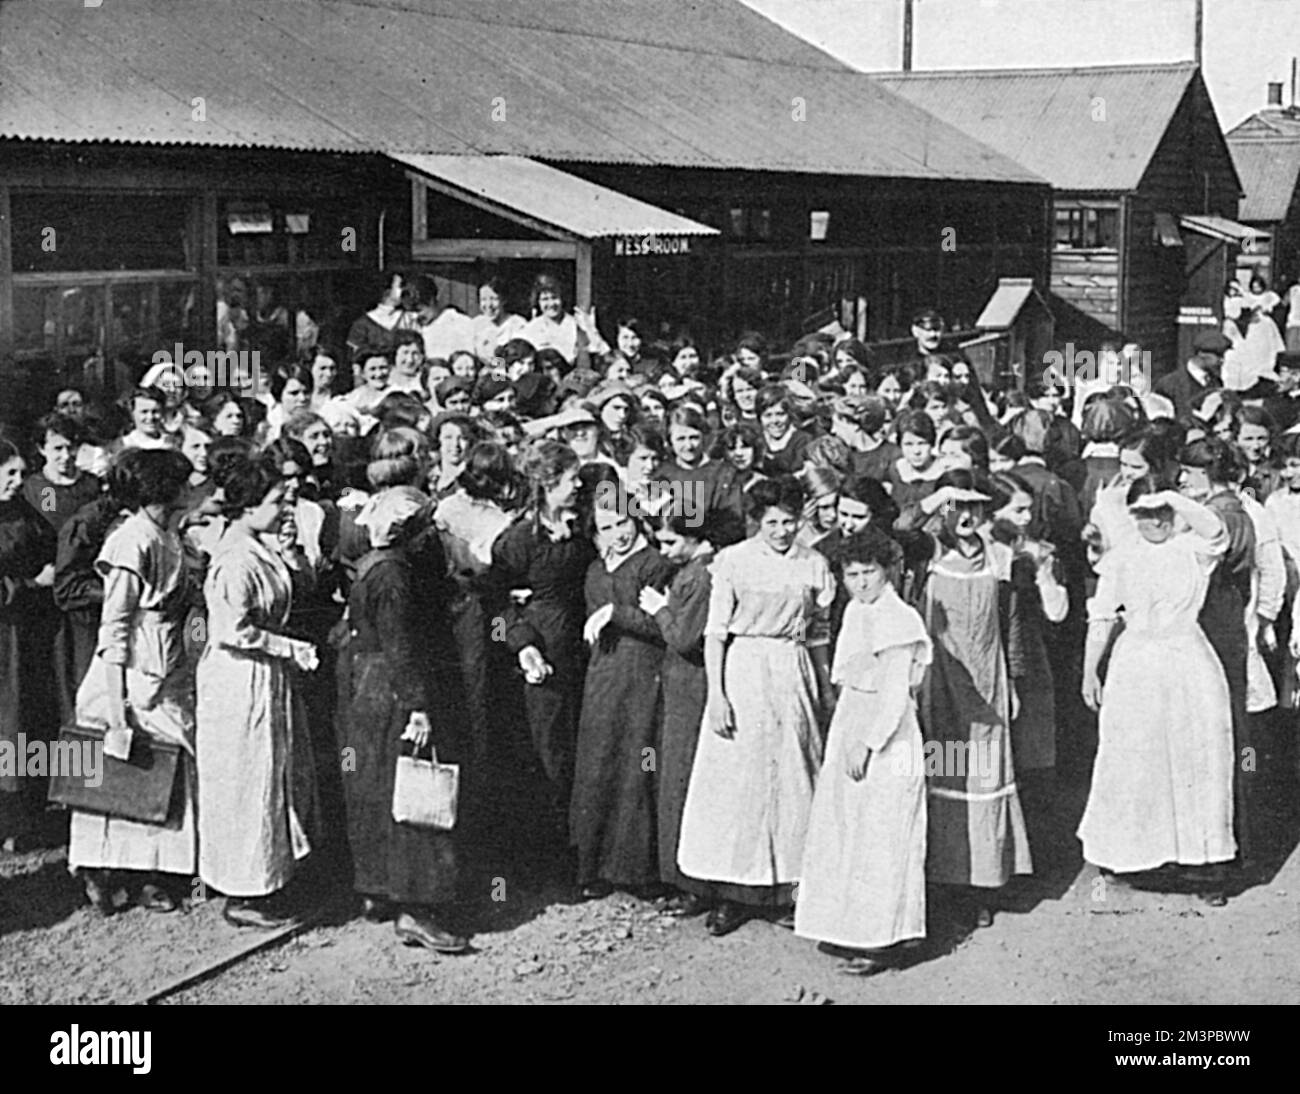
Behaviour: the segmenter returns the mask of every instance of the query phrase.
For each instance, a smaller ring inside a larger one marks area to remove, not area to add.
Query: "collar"
[[[1195,381],[1203,387],[1210,386],[1210,380],[1208,372],[1194,359],[1189,359],[1186,366],[1188,372]]]

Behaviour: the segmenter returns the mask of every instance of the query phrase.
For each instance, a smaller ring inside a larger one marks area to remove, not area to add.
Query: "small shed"
[[[1054,343],[1055,323],[1053,314],[1031,278],[1001,278],[975,324],[981,335],[961,344],[983,384],[996,387],[1023,386],[1028,367],[1043,362]]]

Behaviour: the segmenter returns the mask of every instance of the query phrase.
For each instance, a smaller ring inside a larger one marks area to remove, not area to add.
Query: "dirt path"
[[[1003,911],[993,926],[912,967],[861,981],[836,975],[836,960],[818,953],[813,944],[766,922],[753,921],[723,940],[708,937],[700,920],[678,921],[657,915],[649,904],[618,895],[591,904],[567,905],[528,893],[485,908],[487,926],[474,937],[475,954],[451,959],[399,946],[388,926],[349,918],[317,927],[168,1000],[174,1003],[538,1003],[792,1003],[821,996],[838,1003],[873,1002],[904,1003],[1293,1003],[1300,999],[1300,854],[1294,852],[1272,880],[1235,897],[1225,909],[1209,909],[1191,895],[1137,891],[1099,882],[1095,870],[1084,867],[1065,891],[1022,912]],[[136,910],[102,921],[83,907],[68,907],[56,922],[30,922],[37,905],[15,905],[26,894],[51,888],[76,901],[57,853],[7,862],[0,888],[0,1003],[137,1002],[164,985],[248,946],[254,939],[223,924],[216,901],[201,905],[190,915],[157,916]]]

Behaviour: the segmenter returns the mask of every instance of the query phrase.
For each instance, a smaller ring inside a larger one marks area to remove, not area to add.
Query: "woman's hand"
[[[518,653],[518,662],[527,683],[535,685],[543,683],[546,678],[553,674],[553,668],[545,659],[535,646],[528,646]]]
[[[1277,649],[1277,640],[1273,622],[1261,619],[1257,637],[1260,650],[1264,654],[1271,654]]]
[[[868,748],[862,748],[855,758],[851,753],[846,763],[846,772],[852,781],[859,782],[865,778],[872,754],[872,750]]]
[[[603,630],[612,617],[614,605],[610,603],[595,611],[588,619],[584,627],[583,637],[588,644],[593,645],[598,641]]]
[[[277,543],[282,553],[290,553],[296,548],[298,540],[298,533],[296,522],[291,514],[286,514],[282,520],[277,531]]]
[[[48,588],[53,586],[55,574],[54,563],[47,563],[41,570],[32,580],[32,584],[37,587]]]
[[[710,697],[706,705],[706,729],[726,739],[734,738],[736,729],[734,712],[730,703],[724,694]]]
[[[653,616],[668,605],[668,595],[650,586],[646,586],[641,589],[639,596],[639,606],[641,610],[649,615]]]
[[[1090,711],[1097,712],[1102,702],[1103,692],[1103,686],[1096,672],[1092,671],[1084,674],[1082,682],[1081,693],[1085,704]]]
[[[300,670],[306,672],[314,671],[319,665],[319,658],[316,647],[308,642],[293,640],[290,650],[290,658]]]
[[[412,711],[407,723],[399,739],[412,742],[417,751],[426,747],[431,737],[431,726],[427,714],[422,711]]]

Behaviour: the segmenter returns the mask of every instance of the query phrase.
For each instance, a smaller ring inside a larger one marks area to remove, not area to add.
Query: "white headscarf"
[[[371,496],[364,504],[354,520],[357,525],[368,530],[371,547],[376,549],[391,546],[407,521],[424,507],[429,500],[425,494],[412,486],[395,486]]]

